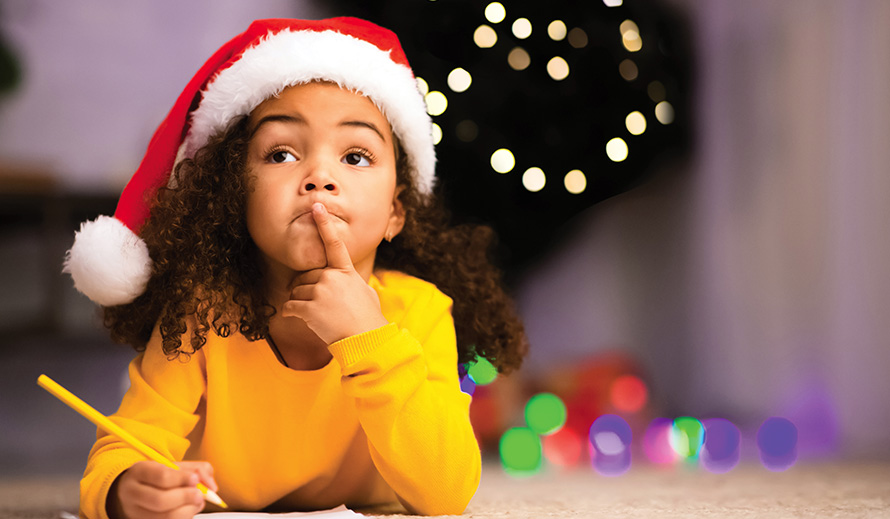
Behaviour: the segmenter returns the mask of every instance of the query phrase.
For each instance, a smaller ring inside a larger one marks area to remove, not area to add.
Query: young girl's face
[[[248,231],[256,244],[267,267],[283,274],[325,267],[327,263],[324,246],[311,213],[312,203],[319,202],[324,204],[359,273],[367,280],[373,270],[376,248],[387,233],[398,234],[404,221],[403,210],[397,197],[395,152],[390,125],[371,100],[330,83],[316,82],[287,88],[278,96],[266,100],[250,114],[248,124],[250,135],[247,164],[253,187],[248,195],[246,215]]]

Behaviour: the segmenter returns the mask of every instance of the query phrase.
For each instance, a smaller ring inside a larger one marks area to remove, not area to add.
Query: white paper
[[[197,515],[194,517],[206,517],[209,519],[277,519],[300,518],[308,517],[314,519],[343,519],[364,517],[363,515],[348,509],[345,505],[341,505],[335,508],[327,510],[308,512],[273,513],[253,512],[225,512],[203,513]]]

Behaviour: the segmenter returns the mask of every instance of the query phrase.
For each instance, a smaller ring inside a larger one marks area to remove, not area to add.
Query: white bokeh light
[[[510,172],[515,166],[515,159],[513,153],[509,150],[505,148],[502,148],[495,151],[491,156],[490,162],[492,167],[496,172],[504,174]]]
[[[556,56],[547,63],[547,71],[551,78],[557,81],[560,81],[566,78],[569,74],[569,65],[562,57]]]
[[[532,25],[530,21],[526,18],[519,18],[513,22],[512,27],[512,31],[515,37],[519,39],[526,39],[531,35],[532,31]]]
[[[640,111],[634,111],[627,115],[625,122],[628,130],[632,135],[640,135],[645,132],[647,125],[645,117]]]
[[[472,77],[469,72],[462,68],[456,68],[450,72],[447,78],[447,83],[450,89],[458,93],[466,91],[470,86],[472,82]]]
[[[484,13],[486,19],[490,22],[495,24],[499,23],[505,19],[506,15],[506,11],[504,6],[499,2],[492,2],[486,6]]]
[[[424,97],[427,107],[427,112],[434,117],[440,115],[446,111],[448,103],[446,96],[442,92],[436,91],[432,91],[427,94]]]
[[[628,148],[626,143],[623,139],[616,137],[607,142],[606,148],[606,152],[609,159],[615,162],[620,162],[626,159],[628,155]]]
[[[542,190],[546,184],[546,175],[539,167],[533,167],[528,169],[523,173],[522,180],[523,185],[529,192],[537,192]]]

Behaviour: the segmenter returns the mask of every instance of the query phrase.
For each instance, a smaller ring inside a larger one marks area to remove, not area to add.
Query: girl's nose
[[[301,194],[307,194],[314,191],[324,191],[336,195],[339,191],[339,187],[338,183],[329,172],[324,168],[320,166],[313,169],[312,173],[303,179],[300,189]]]
[[[312,191],[318,189],[322,189],[331,192],[337,191],[336,185],[332,182],[321,184],[317,184],[310,181],[306,181],[303,186],[303,190],[307,192]]]

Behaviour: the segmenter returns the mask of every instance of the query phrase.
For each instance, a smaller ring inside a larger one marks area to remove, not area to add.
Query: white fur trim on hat
[[[425,103],[410,69],[393,61],[389,53],[366,41],[333,31],[307,31],[284,31],[266,36],[260,43],[246,50],[240,58],[208,84],[198,108],[192,113],[190,129],[183,144],[185,157],[191,157],[217,132],[224,130],[235,117],[248,114],[265,100],[280,93],[284,88],[317,80],[327,80],[369,97],[388,120],[408,157],[419,192],[430,194],[434,185],[435,155],[431,122]]]
[[[146,244],[117,218],[100,215],[97,219],[83,223],[79,231],[75,233],[75,240],[73,246],[67,253],[63,270],[72,276],[76,288],[92,300],[104,306],[112,306],[129,303],[144,292],[151,273],[151,262]]]

